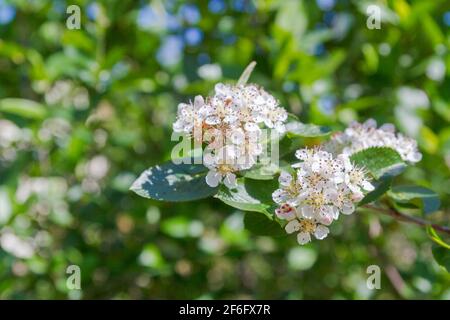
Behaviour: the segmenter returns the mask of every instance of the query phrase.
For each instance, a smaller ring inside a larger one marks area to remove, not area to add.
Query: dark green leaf
[[[440,206],[440,200],[437,194],[431,190],[427,188],[419,186],[396,186],[388,193],[391,198],[400,203],[412,203],[419,206],[425,214],[429,214],[438,210]]]
[[[259,213],[249,212],[244,215],[244,222],[245,228],[251,232],[256,235],[278,237],[285,236],[286,234],[283,229],[278,222],[270,219],[265,215]]]
[[[371,192],[366,195],[358,204],[359,205],[363,205],[374,201],[381,197],[381,196],[389,190],[392,182],[392,177],[387,177],[380,180],[373,182],[375,189]]]
[[[145,171],[141,175],[133,184],[130,189],[142,197],[165,201],[173,201],[175,202],[195,200],[205,198],[213,195],[217,192],[218,188],[212,188],[206,184],[205,179],[207,168],[199,164],[176,164],[168,162],[164,164],[152,167]]]
[[[445,268],[447,272],[450,272],[450,250],[436,244],[433,244],[432,249],[433,256],[438,264],[444,268]]]

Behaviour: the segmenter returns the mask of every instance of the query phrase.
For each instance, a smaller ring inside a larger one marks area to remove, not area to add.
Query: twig
[[[394,210],[390,208],[386,208],[378,207],[370,205],[364,205],[363,207],[373,210],[378,211],[384,214],[389,215],[398,220],[407,222],[415,224],[421,226],[431,226],[437,231],[439,231],[450,235],[450,228],[448,227],[432,223],[426,220],[420,218],[407,215],[404,214]]]

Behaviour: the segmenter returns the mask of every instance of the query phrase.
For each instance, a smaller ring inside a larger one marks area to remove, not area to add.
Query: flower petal
[[[232,173],[227,173],[225,177],[224,182],[225,186],[229,188],[229,189],[233,189],[237,187],[237,184],[236,175]]]
[[[206,183],[211,187],[217,187],[222,178],[222,176],[218,172],[214,170],[210,170],[207,175],[206,178]]]
[[[297,236],[297,240],[300,245],[303,245],[311,241],[311,237],[309,233],[307,232],[299,232]]]
[[[329,234],[329,229],[326,227],[322,225],[318,225],[315,230],[314,235],[317,239],[321,240],[328,236],[328,232]]]
[[[301,226],[299,221],[297,220],[291,220],[285,227],[286,232],[289,234],[293,233],[300,230],[300,226]]]

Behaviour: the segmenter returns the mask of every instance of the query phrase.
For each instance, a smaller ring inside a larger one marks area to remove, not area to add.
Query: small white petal
[[[230,139],[233,144],[240,144],[244,141],[245,137],[244,133],[241,129],[237,129],[232,132],[230,136]]]
[[[329,229],[326,227],[322,225],[318,225],[315,230],[314,235],[317,239],[321,240],[328,236],[328,232],[329,234]]]
[[[419,162],[422,158],[422,154],[419,152],[414,152],[412,153],[408,156],[407,160],[413,163]]]
[[[244,125],[244,129],[247,131],[251,132],[255,132],[259,130],[260,129],[258,125],[256,123],[252,122],[248,122]]]
[[[217,187],[222,177],[218,172],[214,170],[210,170],[207,175],[206,178],[206,183],[211,187]]]
[[[367,181],[363,181],[362,184],[363,189],[367,191],[373,191],[375,188],[371,183]]]
[[[395,131],[395,126],[393,124],[389,123],[386,123],[382,125],[379,129],[380,129],[387,132],[394,133]]]
[[[281,122],[277,122],[275,125],[275,130],[280,134],[281,134],[285,133],[286,129],[284,124]]]
[[[220,123],[220,119],[216,116],[210,116],[206,118],[205,123],[209,125],[216,125]]]
[[[301,208],[301,212],[303,216],[303,217],[308,218],[313,218],[315,213],[314,212],[314,211],[312,207],[307,205],[308,206],[304,206]]]
[[[300,230],[300,224],[298,220],[293,220],[289,222],[285,227],[286,232],[289,234],[293,233]]]
[[[204,100],[202,96],[198,95],[196,95],[194,101],[194,105],[195,109],[200,109],[204,104]]]
[[[205,153],[203,156],[203,164],[207,167],[209,167],[215,164],[215,157],[210,153]]]
[[[237,187],[237,184],[236,175],[232,173],[227,173],[225,179],[224,178],[224,183],[229,189],[233,189]]]
[[[278,180],[279,180],[280,185],[285,186],[289,186],[291,183],[293,178],[292,177],[289,173],[285,171],[281,171],[280,175]]]
[[[305,232],[299,232],[297,236],[297,240],[300,245],[303,245],[311,241],[311,237],[309,233]]]
[[[354,212],[355,208],[355,206],[353,204],[349,203],[345,205],[341,208],[343,214],[348,215],[352,214]]]
[[[365,122],[364,121],[363,127],[368,129],[372,128],[376,128],[377,124],[375,120],[371,118],[369,119]]]

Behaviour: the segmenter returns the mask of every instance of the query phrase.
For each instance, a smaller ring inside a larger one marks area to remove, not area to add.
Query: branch
[[[415,224],[421,226],[431,226],[437,231],[439,231],[450,235],[450,228],[448,227],[432,223],[426,220],[420,218],[407,215],[404,214],[394,210],[390,208],[386,208],[378,207],[370,205],[364,205],[363,207],[376,211],[380,212],[384,214],[389,215],[398,220]]]

